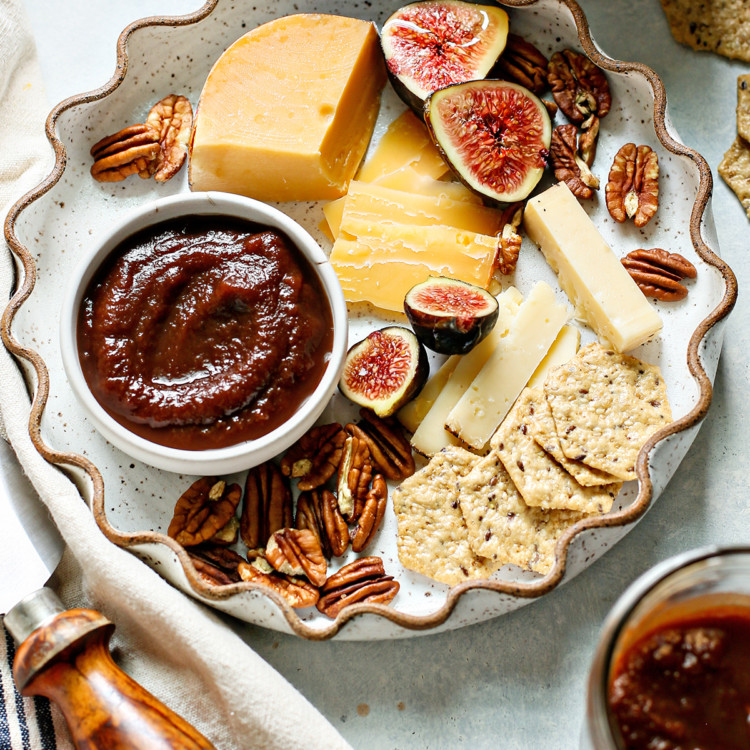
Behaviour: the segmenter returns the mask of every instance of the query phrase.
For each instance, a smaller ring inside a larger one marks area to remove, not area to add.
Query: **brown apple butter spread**
[[[78,319],[78,348],[84,375],[95,397],[111,415],[130,430],[160,444],[190,450],[222,447],[265,435],[288,419],[320,382],[332,348],[332,311],[317,275],[302,253],[280,232],[226,216],[195,216],[160,223],[131,236],[117,247],[99,269],[85,293]]]

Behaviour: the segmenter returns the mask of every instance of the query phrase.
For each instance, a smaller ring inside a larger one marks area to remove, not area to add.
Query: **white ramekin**
[[[61,317],[61,350],[64,367],[72,390],[94,425],[105,438],[128,455],[152,466],[173,472],[207,475],[220,475],[240,471],[259,464],[284,451],[310,428],[325,408],[338,383],[347,349],[347,310],[340,284],[324,253],[308,232],[278,209],[252,199],[220,192],[204,192],[175,195],[144,205],[118,222],[97,240],[72,275],[65,293]],[[77,348],[77,323],[80,304],[89,281],[109,253],[121,242],[137,232],[152,225],[185,215],[220,215],[240,218],[281,230],[305,256],[317,273],[330,304],[333,322],[333,344],[327,367],[317,388],[300,406],[296,413],[282,425],[262,437],[222,448],[194,451],[162,446],[137,435],[113,419],[91,393],[82,371]]]

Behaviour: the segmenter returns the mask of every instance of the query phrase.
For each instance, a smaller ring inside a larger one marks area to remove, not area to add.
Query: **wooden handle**
[[[98,612],[84,609],[73,609],[58,614],[37,629],[19,646],[13,664],[14,677],[23,696],[43,695],[55,702],[62,711],[70,729],[76,747],[82,750],[171,750],[214,750],[213,745],[188,723],[165,706],[119,668],[111,658],[108,644],[115,626]]]

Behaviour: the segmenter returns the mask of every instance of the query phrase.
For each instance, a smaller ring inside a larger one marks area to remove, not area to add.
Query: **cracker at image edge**
[[[565,530],[587,516],[573,511],[555,510],[548,511],[527,506],[505,469],[495,450],[479,460],[470,473],[459,480],[461,509],[469,529],[472,548],[479,553],[491,557],[499,564],[511,564],[544,575],[554,567],[556,543]]]
[[[739,135],[726,153],[718,168],[718,172],[730,188],[734,191],[750,218],[750,145],[744,140]]]
[[[619,482],[600,486],[583,487],[533,439],[529,424],[534,420],[536,402],[544,399],[542,392],[527,388],[522,393],[499,429],[499,440],[496,450],[507,471],[527,505],[548,510],[570,510],[590,514],[603,514],[609,511],[623,483]]]
[[[458,479],[469,472],[477,460],[476,456],[458,447],[449,447],[435,455],[425,467],[401,483],[393,492],[393,505],[398,524],[397,544],[400,561],[406,568],[451,585],[472,579],[488,578],[502,564],[476,555],[469,544],[469,533],[459,506]]]
[[[729,58],[750,61],[750,4],[745,0],[703,0],[699,2],[695,0],[660,0],[674,39],[698,51],[712,51]]]
[[[737,82],[737,129],[738,133],[746,142],[750,142],[750,74],[746,74],[738,77]]]

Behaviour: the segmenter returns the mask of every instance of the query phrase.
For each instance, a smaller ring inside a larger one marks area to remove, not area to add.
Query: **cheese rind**
[[[369,22],[332,15],[298,14],[281,17],[250,31],[228,48],[213,67],[202,90],[191,145],[189,179],[192,190],[216,190],[233,192],[268,201],[333,199],[343,194],[356,171],[369,143],[379,106],[379,94],[386,79],[376,28]]]
[[[512,321],[509,333],[504,336],[492,354],[446,419],[446,428],[468,445],[476,449],[483,448],[502,421],[555,340],[569,316],[567,307],[557,303],[553,290],[545,282],[538,282],[524,300]]]
[[[547,261],[557,274],[561,286],[575,306],[577,314],[582,316],[604,342],[621,352],[632,349],[648,340],[662,329],[662,320],[606,243],[589,217],[564,183],[560,183],[528,201],[524,214],[524,225],[529,238],[540,247]]]

